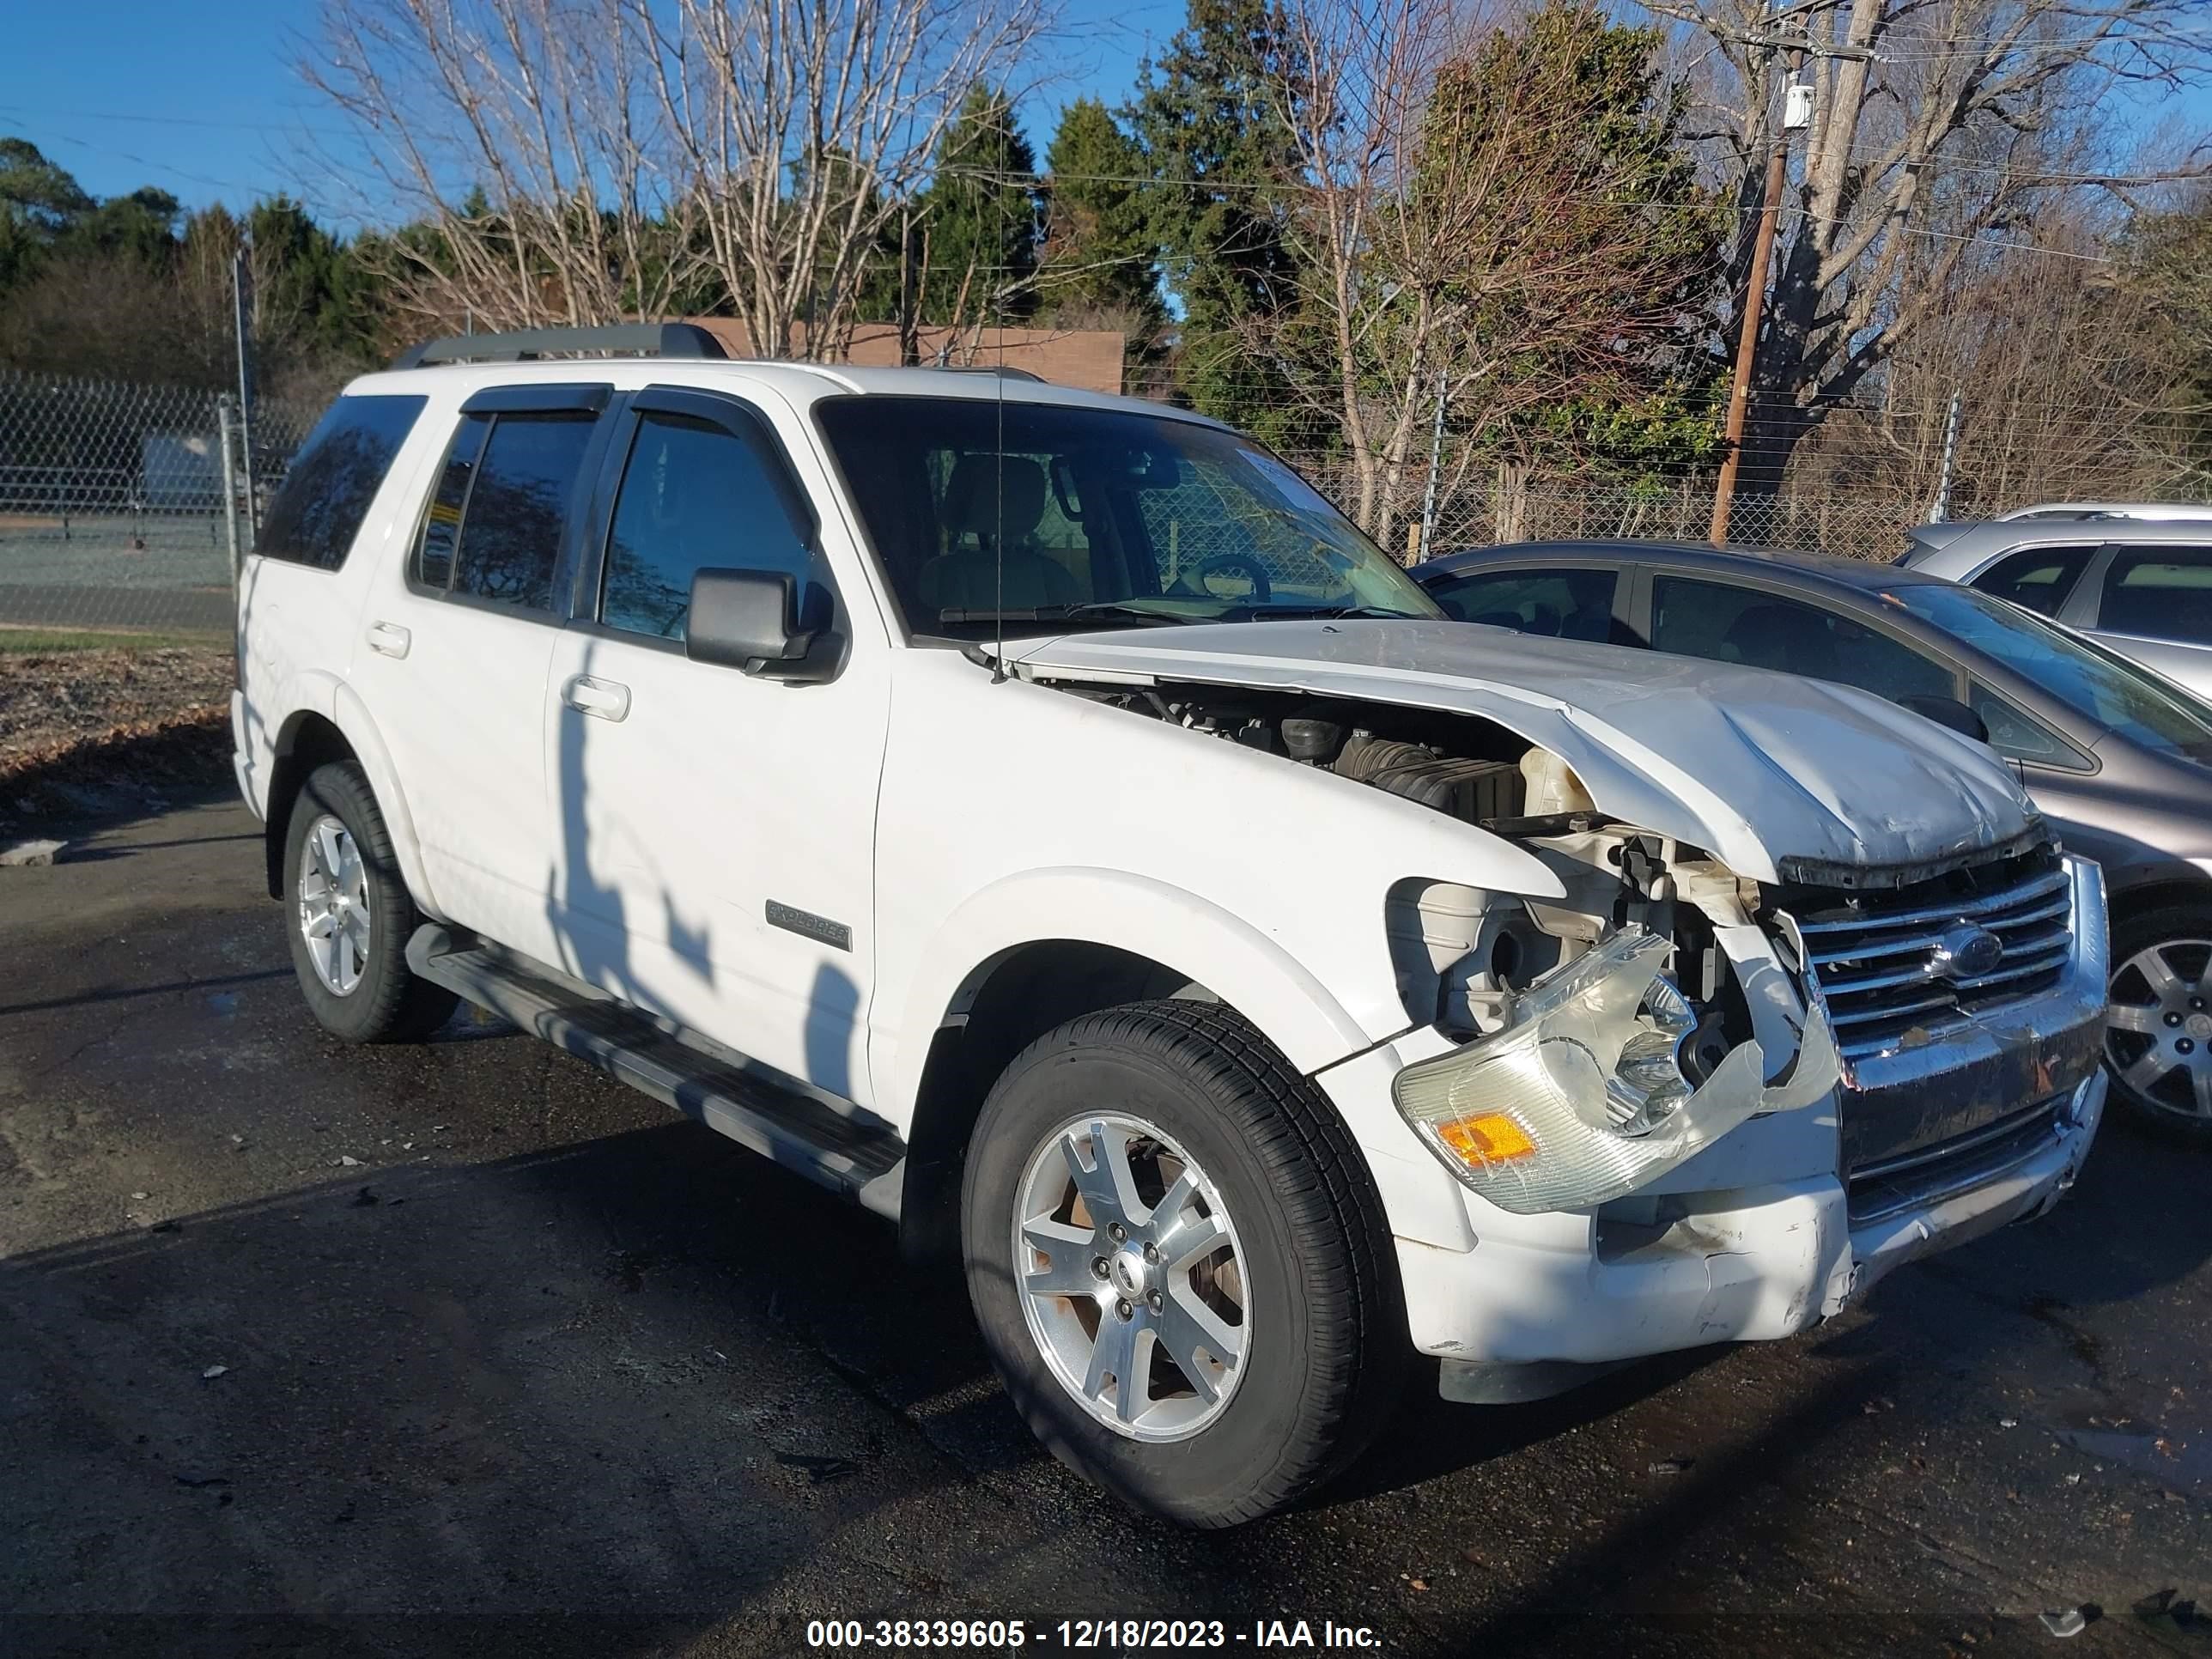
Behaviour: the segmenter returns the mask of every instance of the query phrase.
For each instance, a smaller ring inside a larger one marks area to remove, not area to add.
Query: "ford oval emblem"
[[[1931,976],[1955,980],[1977,978],[1997,970],[2003,958],[2003,942],[1995,933],[1972,924],[1963,924],[1947,931],[1934,948],[1928,965]]]

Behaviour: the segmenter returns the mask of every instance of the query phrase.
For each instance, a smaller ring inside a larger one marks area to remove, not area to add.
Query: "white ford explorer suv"
[[[1285,1505],[1357,1454],[1421,1357],[1447,1397],[1486,1403],[1536,1397],[1638,1355],[1802,1331],[1900,1262],[2045,1210],[2075,1178],[2100,1119],[2106,925],[2097,867],[2062,853],[1990,750],[1867,694],[1789,676],[1455,623],[1289,468],[1219,423],[1000,374],[726,362],[704,333],[675,325],[441,341],[349,387],[299,455],[240,580],[236,775],[259,816],[304,997],[325,1029],[360,1042],[422,1036],[467,998],[893,1220],[909,1252],[962,1262],[981,1329],[1016,1406],[1054,1453],[1133,1504],[1195,1526],[1231,1525]]]

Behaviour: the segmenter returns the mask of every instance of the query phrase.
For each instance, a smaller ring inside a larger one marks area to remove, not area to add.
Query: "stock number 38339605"
[[[817,1649],[968,1650],[988,1652],[1020,1649],[1033,1644],[1066,1650],[1222,1648],[1231,1639],[1224,1623],[1218,1620],[1070,1620],[1037,1626],[1023,1620],[820,1620],[810,1621],[805,1632],[808,1647]]]

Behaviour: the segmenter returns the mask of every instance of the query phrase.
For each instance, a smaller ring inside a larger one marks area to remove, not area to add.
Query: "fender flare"
[[[967,898],[941,925],[922,950],[900,1025],[886,1101],[902,1118],[913,1111],[933,1036],[950,1018],[961,1012],[998,962],[1020,946],[1064,939],[1120,949],[1158,963],[1205,987],[1251,1021],[1301,1073],[1310,1074],[1375,1043],[1334,994],[1302,964],[1246,921],[1194,893],[1149,877],[1108,868],[1073,866],[1036,869],[1002,878]]]
[[[289,752],[301,715],[320,715],[337,729],[364,771],[393,845],[404,878],[419,909],[434,921],[451,921],[438,903],[422,859],[419,836],[386,744],[358,692],[349,684],[319,671],[301,676],[287,686],[286,714],[274,749],[279,758]]]

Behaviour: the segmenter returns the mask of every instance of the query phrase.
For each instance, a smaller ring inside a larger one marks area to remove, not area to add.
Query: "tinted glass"
[[[2055,617],[2080,577],[2094,550],[2087,546],[2027,549],[2002,558],[1972,580],[1973,587],[2047,616]]]
[[[495,416],[467,495],[455,558],[453,592],[533,610],[551,610],[553,580],[572,495],[595,419],[590,414],[502,414]]]
[[[1553,571],[1502,571],[1439,578],[1423,584],[1447,613],[1462,621],[1509,628],[1522,633],[1602,642],[1624,638],[1612,615],[1618,573],[1602,570],[1577,569]]]
[[[1132,412],[990,399],[866,397],[817,404],[817,420],[841,468],[910,631],[975,639],[1025,622],[1118,627],[1137,617],[1166,622],[1247,621],[1354,611],[1433,617],[1441,613],[1401,569],[1282,462],[1218,428]]]
[[[416,578],[425,585],[443,591],[451,586],[454,550],[458,543],[463,515],[485,439],[490,428],[490,416],[483,415],[465,415],[448,451],[447,460],[425,519],[416,562]]]
[[[769,473],[781,460],[720,427],[679,415],[648,411],[640,420],[617,501],[603,579],[600,619],[610,626],[670,639],[684,639],[692,575],[701,568],[731,567],[789,573],[805,590],[812,566],[805,531],[791,515]]]
[[[2008,759],[2078,771],[2089,769],[2090,763],[2077,750],[1994,691],[1977,683],[1970,686],[1968,704],[1984,721],[1990,746]]]
[[[2095,726],[2150,749],[2202,758],[2212,757],[2212,711],[2117,654],[1977,591],[1942,583],[1904,585],[1882,598],[1941,629],[1967,648],[1997,661]]]
[[[332,570],[341,567],[393,459],[427,402],[420,396],[362,395],[339,398],[308,436],[283,483],[270,501],[257,539],[256,550],[264,556]]]
[[[1779,671],[1850,685],[1893,699],[1912,696],[1953,696],[1956,684],[1952,672],[1886,634],[1807,604],[1732,585],[1662,576],[1655,584],[1652,646],[1657,650]]]
[[[2103,629],[2148,638],[2197,645],[2212,645],[2212,550],[2182,546],[2148,546],[2117,549],[2104,580],[2097,626]]]

